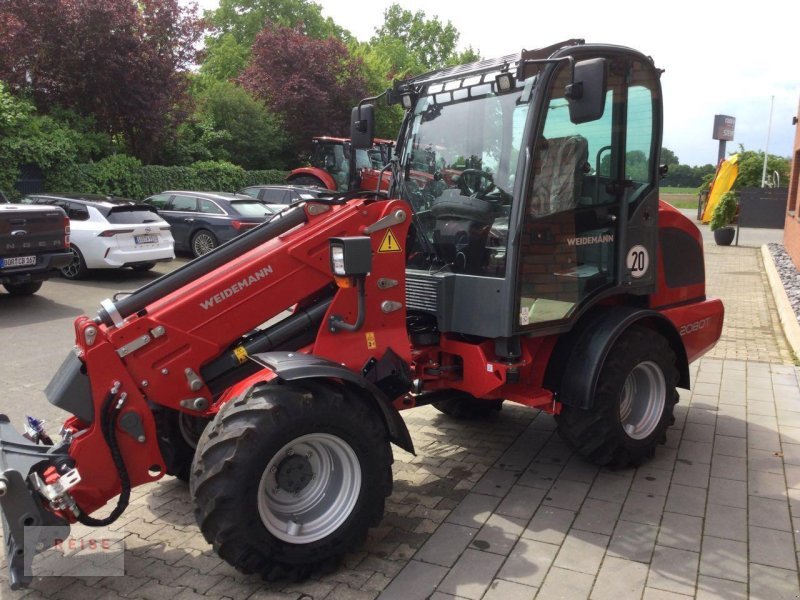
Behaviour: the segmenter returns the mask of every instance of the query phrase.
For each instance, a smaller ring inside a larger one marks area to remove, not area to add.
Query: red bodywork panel
[[[154,421],[148,401],[181,411],[181,400],[203,397],[210,402],[208,410],[198,415],[213,416],[230,394],[214,403],[212,393],[205,385],[192,391],[187,372],[199,374],[203,366],[230,348],[241,336],[303,299],[314,296],[332,283],[328,238],[365,235],[365,228],[401,210],[410,217],[408,206],[400,201],[371,202],[360,199],[342,206],[324,207],[326,211],[314,216],[306,204],[308,222],[272,240],[149,305],[143,315],[129,317],[121,328],[107,327],[82,316],[76,322],[76,339],[91,380],[95,416],[100,415],[104,400],[115,382],[120,382],[120,391],[126,393],[125,410],[137,412],[145,429],[145,442],[140,442],[117,427],[121,450],[134,486],[162,477],[165,467],[156,440]],[[360,331],[333,333],[322,326],[312,352],[358,371],[373,357],[379,358],[390,348],[407,363],[412,359],[405,323],[405,310],[382,311],[386,301],[405,306],[405,253],[401,251],[380,252],[387,230],[404,247],[410,218],[402,222],[372,233],[372,273],[366,277],[366,318]],[[69,452],[79,466],[83,479],[72,491],[84,511],[91,513],[120,492],[120,484],[97,418],[88,428],[74,418],[69,422],[76,433]],[[332,313],[351,323],[357,318],[357,288],[338,288],[325,319]],[[86,328],[98,328],[93,344],[86,344]],[[127,353],[149,331],[151,342]],[[390,287],[378,287],[378,279],[389,278],[398,283]],[[267,369],[256,377],[260,382],[273,376]],[[164,331],[156,337],[153,331]]]
[[[712,348],[721,336],[725,308],[719,299],[706,297],[702,235],[696,226],[679,211],[662,200],[659,204],[659,230],[660,236],[656,291],[649,299],[650,307],[663,313],[674,325],[683,341],[689,363],[693,361]],[[668,273],[677,271],[690,274],[687,278],[691,283],[684,285],[670,285]],[[681,244],[667,257],[664,250],[667,243],[666,231],[679,239]],[[665,263],[667,259],[678,261],[672,268]]]
[[[365,279],[365,320],[358,332],[332,331],[325,325],[332,314],[351,324],[357,320],[358,292],[356,287],[335,288],[333,299],[314,342],[301,350],[339,363],[358,373],[372,359],[379,359],[390,349],[407,364],[425,392],[454,388],[484,399],[506,399],[555,413],[561,409],[550,390],[544,388],[545,372],[557,340],[555,335],[521,338],[521,357],[510,363],[495,356],[494,341],[468,342],[456,335],[442,334],[439,345],[411,347],[406,327],[405,294],[405,247],[411,213],[408,205],[399,200],[373,201],[359,199],[340,206],[306,204],[307,222],[267,242],[156,301],[117,328],[100,325],[84,316],[75,321],[77,346],[90,376],[95,415],[99,415],[110,389],[117,384],[126,395],[124,412],[136,412],[144,430],[144,442],[117,427],[117,436],[133,486],[159,479],[166,470],[157,441],[151,403],[183,411],[181,400],[207,399],[208,410],[191,413],[211,418],[223,404],[246,393],[253,385],[273,379],[276,374],[265,368],[231,386],[215,398],[202,380],[193,388],[191,383],[208,363],[232,348],[242,336],[293,305],[304,305],[332,286],[329,251],[329,238],[370,235],[373,267]],[[675,288],[664,275],[664,256],[659,251],[657,288],[649,304],[672,321],[681,336],[690,362],[712,347],[721,334],[723,310],[720,300],[706,299],[704,282]],[[75,434],[69,452],[78,465],[83,479],[72,491],[77,502],[87,513],[96,510],[120,492],[119,479],[97,419],[90,426],[72,417],[66,425]],[[680,231],[681,244],[702,256],[702,241],[694,224],[666,204],[660,210],[661,227]],[[397,409],[414,407],[416,397],[409,394],[393,400]],[[367,230],[386,217],[396,224]],[[88,335],[89,328],[97,328],[96,335]],[[385,243],[390,231],[393,241]]]
[[[494,354],[494,343],[491,339],[478,344],[461,341],[450,335],[443,334],[439,346],[415,348],[413,365],[418,378],[424,381],[426,391],[453,389],[461,390],[483,399],[506,399],[529,406],[551,411],[555,410],[552,392],[542,387],[545,370],[556,341],[556,336],[528,337],[522,339],[522,354],[517,362],[509,363],[501,360]],[[404,397],[394,403],[398,409],[412,407],[414,402]],[[456,370],[464,375],[457,375]]]

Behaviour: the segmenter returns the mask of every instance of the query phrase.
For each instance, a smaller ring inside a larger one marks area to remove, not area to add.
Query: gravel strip
[[[768,247],[775,263],[778,272],[791,305],[799,322],[800,320],[800,272],[795,266],[782,244],[770,243]]]

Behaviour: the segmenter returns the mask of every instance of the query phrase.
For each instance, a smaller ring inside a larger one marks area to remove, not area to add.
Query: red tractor
[[[46,390],[49,401],[71,413],[56,444],[35,446],[0,417],[0,493],[11,587],[25,585],[32,552],[52,544],[40,525],[106,525],[123,513],[133,488],[171,474],[188,480],[198,526],[219,556],[243,572],[296,579],[356,548],[381,518],[392,484],[392,444],[410,453],[415,449],[399,411],[428,404],[453,417],[478,417],[509,401],[554,414],[560,435],[589,462],[614,468],[641,464],[664,442],[680,387],[689,387],[689,364],[714,346],[722,331],[723,303],[706,295],[701,235],[687,218],[659,200],[662,109],[659,71],[648,56],[627,48],[572,40],[546,48],[436,71],[395,85],[388,98],[407,107],[388,194],[357,191],[307,201],[127,296],[102,302],[98,315],[75,320],[76,344]],[[351,138],[356,149],[372,148],[373,105],[363,103],[353,111]],[[113,511],[103,520],[90,515],[117,496]],[[274,321],[289,303],[296,307],[290,317]]]
[[[287,182],[292,184],[314,186],[341,192],[358,189],[369,191],[377,191],[380,178],[380,190],[386,192],[389,188],[389,176],[385,171],[395,142],[389,140],[375,139],[369,148],[358,148],[353,153],[349,139],[326,137],[317,137],[312,140],[313,146],[310,166],[294,169],[287,178]]]

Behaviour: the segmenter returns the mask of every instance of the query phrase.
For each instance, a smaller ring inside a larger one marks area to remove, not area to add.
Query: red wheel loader
[[[392,445],[413,453],[413,443],[399,411],[428,403],[454,417],[478,417],[507,400],[554,414],[560,434],[588,462],[616,468],[639,464],[653,455],[672,421],[678,388],[690,386],[688,365],[717,343],[723,322],[723,303],[706,295],[701,234],[689,220],[658,199],[663,108],[658,70],[649,57],[628,48],[572,40],[549,47],[432,72],[394,85],[385,95],[407,109],[391,163],[391,188],[387,194],[355,191],[293,205],[270,221],[120,299],[103,301],[98,315],[75,320],[75,345],[47,388],[48,401],[70,413],[58,442],[35,445],[0,417],[0,494],[11,586],[25,586],[32,552],[48,544],[22,545],[25,535],[43,525],[108,525],[124,511],[132,488],[171,474],[188,480],[198,526],[219,556],[242,571],[270,578],[300,578],[358,546],[369,528],[379,523],[392,485]],[[371,99],[353,109],[351,139],[355,148],[371,148],[375,111]],[[290,316],[265,326],[289,304],[296,306]],[[114,507],[104,518],[91,515],[109,503]]]
[[[294,169],[286,179],[287,183],[320,187],[329,190],[341,192],[358,189],[368,191],[388,191],[390,183],[387,167],[394,142],[390,140],[374,139],[370,147],[353,149],[349,139],[329,137],[317,137],[312,140],[313,148],[309,166]]]

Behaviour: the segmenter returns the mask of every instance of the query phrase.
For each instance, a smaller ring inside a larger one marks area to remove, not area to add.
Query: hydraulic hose
[[[363,325],[366,316],[365,287],[364,278],[360,277],[357,281],[358,300],[357,307],[357,315],[356,322],[351,324],[346,322],[340,317],[336,315],[331,315],[329,324],[331,331],[335,332],[341,330],[352,332],[358,331]]]
[[[130,478],[121,453],[116,436],[116,419],[122,409],[124,400],[124,393],[115,405],[116,392],[111,390],[105,400],[102,409],[101,429],[119,476],[121,484],[121,492],[116,506],[107,517],[100,519],[93,518],[78,507],[76,518],[81,524],[94,527],[100,527],[112,524],[121,516],[129,504],[131,488]]]

